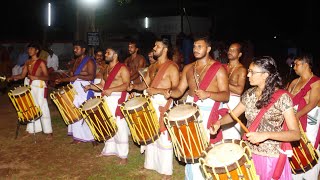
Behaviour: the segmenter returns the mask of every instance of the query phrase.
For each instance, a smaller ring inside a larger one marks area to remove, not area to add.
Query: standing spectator
[[[48,52],[49,54],[47,58],[47,64],[48,72],[50,72],[58,70],[59,64],[59,60],[57,55],[55,54],[54,53],[52,49],[49,49]]]

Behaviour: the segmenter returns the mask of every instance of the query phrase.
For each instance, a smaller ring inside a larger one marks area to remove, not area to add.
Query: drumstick
[[[96,87],[101,91],[102,91],[104,90],[95,84],[90,82],[89,81],[90,85],[94,85]],[[68,74],[62,71],[60,71],[68,77],[70,77]],[[83,88],[85,87],[83,86],[81,82],[82,89]]]
[[[231,117],[239,123],[241,127],[245,132],[246,133],[247,133],[249,132],[248,128],[244,125],[240,119],[234,115],[232,111],[228,105],[229,104],[226,104],[228,109],[229,109],[230,112],[229,113]]]
[[[90,82],[90,85],[93,85],[101,91],[102,91],[104,90],[95,84]],[[80,83],[82,88],[85,88],[85,86],[81,83]]]
[[[139,75],[143,78],[142,79],[144,82],[147,88],[149,88],[149,87],[142,73],[138,70]]]

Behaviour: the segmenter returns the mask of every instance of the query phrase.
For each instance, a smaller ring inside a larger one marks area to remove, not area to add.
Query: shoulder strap
[[[160,68],[154,79],[151,84],[150,87],[157,88],[157,86],[158,86],[160,82],[163,77],[163,76],[168,68],[171,64],[175,64],[176,65],[173,61],[169,60],[163,64]]]
[[[74,73],[74,75],[79,75],[81,71],[85,65],[90,59],[90,57],[89,56],[85,56],[83,60],[81,61],[80,65],[79,65]]]
[[[110,73],[106,81],[103,89],[105,90],[109,88],[112,82],[117,74],[121,68],[122,66],[126,66],[122,63],[117,63]]]
[[[30,75],[35,76],[36,73],[39,67],[42,62],[45,63],[45,61],[41,59],[39,59],[35,62],[35,66],[34,64],[32,71]],[[33,84],[32,83],[32,80],[30,78],[29,85]]]
[[[249,132],[255,132],[259,125],[262,118],[268,109],[273,105],[274,105],[275,101],[276,103],[278,99],[285,93],[287,93],[287,91],[280,89],[276,91],[272,96],[269,104],[261,109],[251,125],[248,129],[249,129]],[[245,133],[242,138],[246,140],[247,139]]]
[[[222,66],[221,63],[217,62],[215,62],[215,63],[211,65],[209,69],[207,71],[204,77],[200,83],[199,88],[203,90],[206,90],[214,77],[221,66]],[[196,96],[194,96],[194,102],[196,102],[200,99]]]

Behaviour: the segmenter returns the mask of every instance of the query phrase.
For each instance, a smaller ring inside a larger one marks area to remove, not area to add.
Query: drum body
[[[158,118],[154,108],[151,101],[149,97],[141,95],[133,98],[129,99],[120,106],[120,108],[128,124],[134,142],[138,143],[140,145],[144,145],[149,144],[153,142],[159,138],[160,134],[160,127]]]
[[[237,180],[235,179],[252,180],[256,180],[260,178],[256,173],[255,167],[252,159],[251,152],[249,148],[244,141],[240,140],[232,139],[234,140],[228,139],[224,139],[224,140],[213,145],[213,143],[204,151],[199,160],[200,164],[200,168],[203,172],[206,178],[208,179],[210,178],[219,180],[221,179],[225,180],[228,179]]]
[[[208,146],[208,141],[203,126],[202,121],[200,121],[200,117],[199,109],[197,105],[193,103],[183,103],[185,104],[180,104],[170,109],[165,113],[164,117],[164,121],[166,125],[172,141],[174,149],[175,154],[179,161],[183,161],[186,163],[197,163],[203,150]]]
[[[313,168],[318,162],[319,158],[319,154],[308,139],[302,128],[300,122],[299,125],[301,134],[301,138],[299,141],[291,142],[293,152],[293,156],[289,158],[290,166],[291,166],[291,170],[293,174],[298,174],[303,173]]]
[[[29,86],[20,86],[9,92],[8,94],[16,110],[18,115],[18,119],[20,123],[24,124],[37,119],[41,117],[42,113],[42,112],[38,105],[37,107],[31,93],[30,88]]]
[[[99,96],[94,96],[96,97],[91,98],[83,103],[79,108],[81,113],[88,125],[96,141],[104,141],[108,140],[113,137],[116,133],[118,129],[113,116],[110,111],[108,106],[104,99]]]
[[[67,125],[72,124],[82,119],[82,116],[78,108],[77,109],[73,103],[76,92],[71,84],[69,84],[60,88],[56,91],[52,92],[50,95],[51,98],[57,106],[61,115],[63,119]]]

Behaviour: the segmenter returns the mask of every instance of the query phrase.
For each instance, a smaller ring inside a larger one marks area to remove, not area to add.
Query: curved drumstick
[[[239,123],[241,127],[245,132],[246,133],[250,132],[249,131],[248,128],[244,125],[240,119],[234,115],[232,111],[228,105],[229,104],[226,104],[228,109],[229,109],[229,113],[231,117]]]
[[[149,87],[149,86],[146,81],[143,75],[140,71],[139,69],[138,71],[139,75],[141,76],[143,81],[145,84],[148,89]]]

